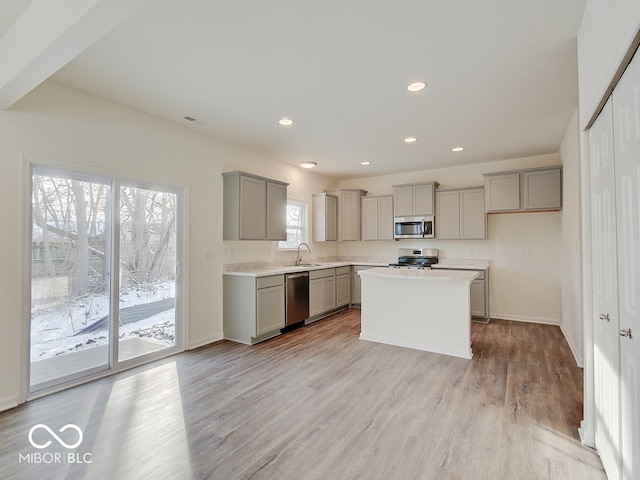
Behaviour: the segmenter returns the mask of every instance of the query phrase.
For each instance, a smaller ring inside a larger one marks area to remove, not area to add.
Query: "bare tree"
[[[83,186],[78,180],[71,180],[71,191],[73,194],[73,203],[75,212],[76,234],[76,245],[77,251],[75,268],[75,272],[73,276],[73,289],[72,293],[77,296],[83,295],[87,293],[89,270],[89,247],[87,225],[87,203]]]

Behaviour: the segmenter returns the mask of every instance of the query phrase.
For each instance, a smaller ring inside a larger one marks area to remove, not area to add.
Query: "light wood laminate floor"
[[[0,479],[94,478],[99,479],[345,479],[605,479],[597,453],[581,445],[576,432],[582,417],[582,376],[558,327],[496,320],[472,325],[473,359],[468,360],[359,340],[360,310],[349,310],[253,347],[225,341],[43,398],[0,414]],[[36,450],[29,442],[29,430],[36,424],[45,424],[67,444],[79,439],[73,430],[59,431],[66,424],[77,424],[85,434],[81,445],[68,451],[41,427],[31,437],[38,446],[52,439],[50,447]],[[35,452],[52,463],[34,463]]]

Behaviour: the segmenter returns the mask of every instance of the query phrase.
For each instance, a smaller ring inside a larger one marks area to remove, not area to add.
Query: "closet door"
[[[640,58],[636,58],[629,66],[613,93],[613,114],[614,130],[617,226],[618,271],[621,380],[621,422],[622,478],[626,480],[640,479],[640,394],[639,390],[640,380]]]
[[[620,449],[620,376],[618,298],[617,277],[615,185],[612,106],[611,98],[589,131],[591,183],[591,208],[592,212],[593,270],[594,352],[594,380],[596,421],[595,436],[596,446],[610,480],[620,479],[621,464]]]

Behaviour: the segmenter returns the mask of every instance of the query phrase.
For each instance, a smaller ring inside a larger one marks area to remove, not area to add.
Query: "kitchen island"
[[[472,358],[471,341],[470,287],[472,280],[478,276],[478,272],[473,271],[414,269],[374,268],[359,272],[362,279],[361,339],[381,343],[411,348],[468,359]]]

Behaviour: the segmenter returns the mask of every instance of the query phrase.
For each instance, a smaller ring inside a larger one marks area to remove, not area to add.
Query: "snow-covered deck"
[[[106,367],[108,360],[108,345],[96,345],[96,346],[62,354],[41,360],[31,362],[31,386],[42,385],[68,375],[98,368],[102,366]],[[132,337],[119,340],[119,359],[129,359],[170,347],[167,343],[145,337]]]

